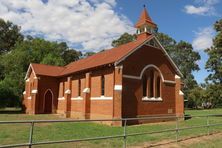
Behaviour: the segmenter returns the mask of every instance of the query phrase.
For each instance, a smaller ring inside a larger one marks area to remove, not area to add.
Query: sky
[[[135,33],[134,25],[138,19],[144,4],[154,22],[158,25],[159,31],[167,34],[179,42],[181,40],[186,41],[192,44],[195,51],[199,52],[201,56],[201,60],[197,62],[201,69],[200,71],[193,73],[198,83],[203,83],[208,74],[204,67],[208,57],[204,51],[204,49],[209,48],[212,44],[212,39],[215,35],[213,24],[218,20],[222,18],[222,0],[0,0],[0,18],[10,21],[20,26],[23,34],[37,37],[41,37],[51,41],[66,41],[70,47],[83,52],[92,51],[96,52],[104,49],[111,48],[111,42],[125,32],[131,33]]]

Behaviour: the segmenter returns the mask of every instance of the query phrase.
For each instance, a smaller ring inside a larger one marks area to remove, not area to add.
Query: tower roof
[[[156,25],[152,20],[147,11],[145,5],[144,8],[142,12],[138,21],[135,26],[137,28],[145,24],[151,24],[156,26]]]

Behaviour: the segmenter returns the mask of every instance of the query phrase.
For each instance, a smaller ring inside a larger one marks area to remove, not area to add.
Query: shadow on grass
[[[188,120],[193,118],[192,117],[190,114],[186,114],[184,118],[184,120]]]

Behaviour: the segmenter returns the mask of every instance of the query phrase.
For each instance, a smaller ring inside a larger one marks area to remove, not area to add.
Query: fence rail
[[[147,117],[133,118],[113,119],[97,119],[73,120],[69,119],[63,120],[28,120],[8,121],[0,121],[0,125],[5,124],[30,124],[29,139],[28,143],[13,144],[7,145],[0,145],[0,148],[18,147],[22,147],[27,146],[30,148],[33,146],[37,145],[56,144],[62,143],[79,142],[97,140],[113,139],[118,138],[123,138],[123,147],[126,148],[127,144],[127,137],[133,136],[144,135],[148,135],[160,133],[171,132],[175,132],[176,134],[176,140],[174,141],[178,142],[179,138],[179,131],[195,129],[200,128],[207,128],[207,135],[211,134],[209,128],[212,127],[218,126],[222,126],[222,123],[212,124],[210,124],[209,119],[209,117],[222,117],[222,114],[210,114],[208,115],[198,115],[190,116],[192,115],[176,116],[155,116]],[[81,123],[92,122],[99,122],[101,121],[121,121],[123,124],[123,133],[119,135],[108,136],[96,137],[78,139],[64,140],[53,141],[33,142],[34,128],[35,124],[38,123],[52,123],[67,122],[78,123],[83,122]],[[127,122],[129,121],[138,120],[151,120],[154,119],[168,119],[175,120],[176,122],[175,128],[156,131],[147,132],[131,133],[127,134]],[[183,127],[179,128],[179,119],[184,118],[182,119],[191,118],[199,118],[197,117],[201,118],[205,117],[206,119],[206,125],[200,125],[187,127]]]

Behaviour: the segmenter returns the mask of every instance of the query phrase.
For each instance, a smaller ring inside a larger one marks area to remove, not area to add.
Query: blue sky
[[[222,4],[221,0],[61,0],[43,0],[0,0],[0,18],[11,21],[21,26],[23,34],[38,37],[42,37],[51,41],[63,41],[67,42],[69,46],[83,52],[90,51],[99,51],[103,49],[111,48],[111,42],[125,32],[131,33],[135,33],[135,28],[133,27],[139,16],[145,4],[152,19],[159,26],[159,31],[168,34],[177,41],[183,40],[192,44],[195,50],[199,52],[202,58],[198,63],[201,69],[199,72],[194,72],[196,80],[200,83],[204,81],[208,74],[204,68],[205,63],[207,59],[207,55],[202,51],[212,45],[212,38],[214,37],[215,33],[212,26],[215,22],[215,21],[220,19],[222,15]]]

